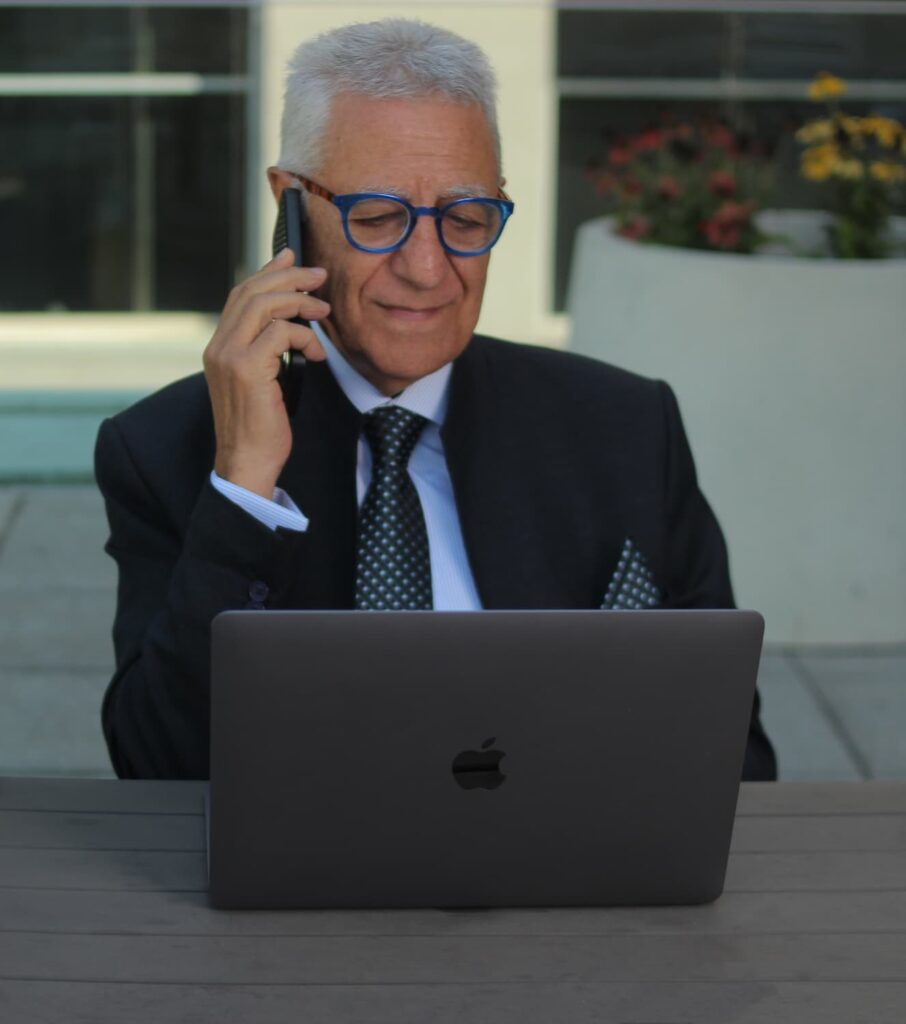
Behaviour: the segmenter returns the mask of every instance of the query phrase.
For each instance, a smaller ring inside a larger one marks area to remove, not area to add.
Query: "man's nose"
[[[439,285],[450,268],[448,256],[441,245],[435,219],[429,216],[422,216],[417,219],[412,233],[402,248],[392,254],[392,266],[395,273],[414,286],[421,288],[430,288]]]

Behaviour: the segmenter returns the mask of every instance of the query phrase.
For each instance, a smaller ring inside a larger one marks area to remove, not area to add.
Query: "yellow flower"
[[[863,129],[866,134],[874,135],[882,147],[894,150],[904,131],[903,127],[894,119],[877,115],[873,115],[863,119]]]
[[[869,169],[871,175],[875,180],[886,183],[898,183],[906,180],[906,168],[898,164],[886,161],[876,161],[871,164]]]
[[[830,177],[840,160],[840,154],[837,146],[832,143],[827,143],[808,148],[802,153],[801,166],[801,174],[810,181],[825,181]]]
[[[826,142],[831,141],[834,137],[834,125],[832,121],[827,119],[811,121],[805,124],[796,132],[796,139],[800,142],[810,145],[816,143]]]
[[[843,132],[847,137],[851,145],[859,149],[865,149],[864,137],[870,135],[870,131],[865,127],[865,119],[853,116],[838,114],[835,119],[835,123]]]
[[[844,81],[828,72],[824,71],[818,73],[808,88],[808,98],[814,101],[819,101],[836,98],[842,95],[848,90]]]
[[[832,171],[834,176],[850,180],[857,180],[863,178],[865,173],[865,168],[861,160],[854,158],[850,158],[837,161],[833,166]]]

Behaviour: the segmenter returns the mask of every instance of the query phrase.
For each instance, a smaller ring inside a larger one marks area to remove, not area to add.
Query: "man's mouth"
[[[392,318],[407,322],[416,323],[430,320],[439,314],[443,309],[443,305],[420,307],[415,307],[379,302],[380,308]]]

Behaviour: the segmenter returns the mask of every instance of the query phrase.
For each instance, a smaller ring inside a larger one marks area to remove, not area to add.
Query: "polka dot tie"
[[[399,406],[392,405],[377,408],[364,417],[364,433],[373,454],[372,477],[359,514],[356,571],[356,608],[375,610],[406,610],[429,609],[433,608],[428,540],[422,507],[407,469],[408,459],[428,420]]]
[[[659,607],[662,599],[653,574],[640,550],[630,538],[626,538],[617,565],[601,607],[610,610],[636,610]]]

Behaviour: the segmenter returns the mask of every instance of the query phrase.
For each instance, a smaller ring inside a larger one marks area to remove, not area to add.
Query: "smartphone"
[[[273,235],[273,255],[288,247],[294,252],[294,266],[303,266],[303,255],[304,217],[300,190],[286,186],[281,194],[277,219]],[[288,413],[292,415],[295,411],[300,396],[305,361],[304,356],[295,350],[289,350],[283,354],[277,380],[281,387]],[[297,317],[290,321],[309,327],[309,322]]]

